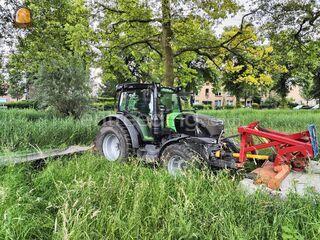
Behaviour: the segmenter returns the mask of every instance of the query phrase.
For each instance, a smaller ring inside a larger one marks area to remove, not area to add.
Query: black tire
[[[118,122],[114,121],[109,121],[105,123],[104,123],[98,133],[94,142],[95,143],[95,147],[99,153],[111,161],[126,161],[132,152],[132,144],[129,133],[124,125]],[[119,154],[116,154],[117,158],[112,160],[107,157],[108,154],[105,153],[106,149],[104,149],[104,142],[107,137],[108,136],[115,136],[118,140],[118,147],[117,152],[119,149]]]
[[[191,167],[198,167],[203,163],[203,159],[200,154],[201,153],[196,152],[193,148],[184,143],[176,143],[170,145],[164,149],[161,155],[161,161],[164,167],[168,170],[169,174],[173,175],[175,176],[185,172]],[[181,164],[178,163],[181,161]]]

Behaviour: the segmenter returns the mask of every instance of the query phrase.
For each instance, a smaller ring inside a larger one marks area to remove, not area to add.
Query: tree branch
[[[141,44],[146,44],[150,49],[154,51],[162,58],[163,55],[162,54],[156,47],[152,45],[151,41],[153,40],[151,39],[145,39],[137,41],[136,41],[123,46],[120,48],[123,50],[130,47]],[[157,36],[156,34],[155,36]]]
[[[155,18],[153,19],[124,19],[112,24],[111,23],[112,28],[113,28],[118,25],[125,23],[144,23],[157,22],[161,22],[162,19],[160,18]]]
[[[97,4],[105,10],[116,13],[123,14],[127,12],[122,10],[121,10],[113,8],[112,8],[101,3],[99,3]]]
[[[185,52],[189,52],[191,51],[195,52],[202,49],[215,49],[223,47],[231,42],[244,32],[243,31],[243,30],[245,22],[245,18],[256,13],[260,8],[257,8],[251,12],[246,14],[242,17],[241,24],[239,30],[239,31],[232,36],[230,38],[215,46],[208,46],[190,47],[186,47],[176,51],[174,54],[175,57],[180,55]]]
[[[196,50],[195,52],[202,56],[204,56],[208,58],[210,60],[211,60],[214,65],[221,71],[222,71],[221,67],[216,63],[214,58],[218,55],[212,55],[206,52],[203,52],[199,50]]]

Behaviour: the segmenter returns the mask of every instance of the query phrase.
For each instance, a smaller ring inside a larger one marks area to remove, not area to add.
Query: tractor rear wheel
[[[99,153],[104,156],[110,161],[121,161],[125,160],[129,157],[132,147],[130,136],[125,126],[118,122],[114,121],[109,121],[102,126],[95,140],[95,146]]]
[[[204,161],[203,160],[200,154],[196,152],[196,151],[186,144],[182,143],[178,143],[170,145],[169,146],[165,148],[161,156],[161,161],[163,164],[167,169],[169,173],[169,174],[174,176],[182,174],[182,173],[187,171],[191,166],[195,166],[200,164]]]

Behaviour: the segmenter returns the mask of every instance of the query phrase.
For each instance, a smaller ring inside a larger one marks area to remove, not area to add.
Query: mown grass
[[[6,167],[1,167],[0,182],[0,239],[320,239],[320,200],[318,195],[311,195],[303,198],[292,195],[285,201],[259,193],[252,196],[247,196],[237,188],[238,181],[236,177],[224,171],[217,173],[195,171],[184,177],[174,179],[163,169],[153,169],[133,161],[127,164],[110,163],[98,156],[89,153],[81,156],[67,157],[49,162],[40,169],[31,164]],[[97,129],[96,122],[106,113],[97,113],[85,116],[80,122],[69,119],[58,119],[46,113],[26,110],[22,111],[14,110],[10,111],[2,110],[0,114],[0,144],[2,151],[19,151],[31,150],[35,146],[42,148],[56,147],[71,144],[86,144],[91,142]],[[319,112],[278,110],[270,111],[236,110],[238,111],[212,111],[206,113],[225,120],[227,133],[230,134],[236,132],[236,127],[260,119],[264,126],[281,130],[292,131],[305,129],[309,123],[315,123],[319,128],[320,124]],[[29,138],[33,141],[30,146],[28,142]]]

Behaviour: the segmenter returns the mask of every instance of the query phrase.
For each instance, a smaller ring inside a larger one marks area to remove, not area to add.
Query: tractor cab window
[[[159,107],[165,109],[166,112],[179,112],[180,110],[179,96],[178,95],[174,90],[167,88],[161,88],[160,93],[160,102]]]
[[[152,104],[151,93],[150,89],[135,89],[130,91],[124,92],[121,93],[119,101],[119,111],[121,111],[133,113],[135,112],[149,115],[151,112],[152,108]]]
[[[184,94],[185,95],[180,95],[181,110],[184,111],[194,111],[193,104],[193,98],[191,94],[188,95]]]

